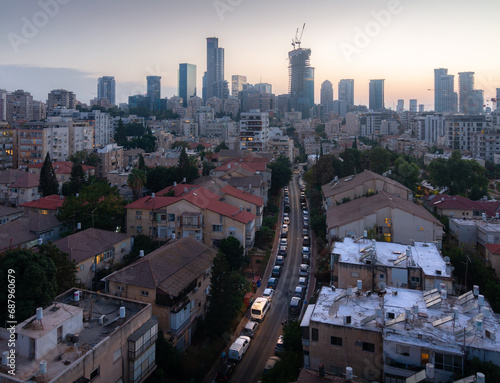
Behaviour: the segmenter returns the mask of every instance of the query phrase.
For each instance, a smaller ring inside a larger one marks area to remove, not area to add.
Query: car
[[[310,262],[310,258],[309,254],[302,254],[302,263],[307,264],[311,263]]]
[[[280,238],[287,238],[288,236],[288,231],[281,231],[280,234]]]
[[[298,287],[299,286],[307,287],[307,278],[303,277],[299,277]]]
[[[270,279],[269,277],[266,287],[269,288],[276,289],[278,281],[278,278],[272,277]]]
[[[281,360],[280,359],[278,356],[271,356],[267,361],[264,368],[263,373],[263,375],[267,374],[270,370],[274,368],[277,362]]]
[[[309,276],[310,266],[308,264],[302,263],[304,264],[300,264],[299,269],[299,276],[303,277],[307,277]]]
[[[270,288],[266,288],[264,291],[262,296],[266,298],[270,301],[272,301],[272,298],[274,294],[274,289]]]
[[[289,212],[283,212],[283,217],[289,217]]]
[[[287,224],[287,226],[290,222],[290,218],[287,216],[286,215],[283,219],[284,224]]]
[[[310,245],[310,240],[309,236],[304,236],[303,241],[303,246],[305,247],[309,247]]]
[[[289,202],[289,197],[284,197],[284,201],[285,203],[289,203],[290,201]]]
[[[290,212],[290,206],[289,204],[285,204],[284,207],[284,212]]]
[[[280,335],[276,343],[275,348],[275,355],[283,354],[285,350],[284,347],[284,336],[282,335]]]
[[[230,376],[233,372],[235,368],[235,363],[232,361],[228,360],[220,367],[217,373],[216,377],[216,381],[219,382],[228,382]]]
[[[272,277],[279,278],[281,273],[282,267],[283,266],[274,266],[272,270]]]
[[[289,198],[289,192],[287,191],[284,192],[284,197],[287,198]]]
[[[285,257],[282,255],[277,255],[275,262],[275,265],[279,266],[283,266],[284,265]]]
[[[287,246],[280,246],[277,254],[279,255],[277,256],[281,256],[286,257],[287,255]]]
[[[305,298],[306,290],[307,289],[303,286],[297,285],[294,291],[294,296],[303,299]]]
[[[308,210],[303,210],[302,213],[304,217],[309,215],[309,214]]]
[[[279,246],[287,246],[287,239],[285,238],[281,238],[279,244]]]
[[[309,230],[307,228],[303,228],[302,231],[302,236],[308,236],[309,234]]]
[[[303,246],[302,249],[302,253],[304,254],[308,254],[309,256],[310,252],[310,247],[306,246]]]
[[[288,231],[288,224],[284,223],[282,226],[282,231]]]
[[[289,306],[289,314],[294,316],[299,315],[302,307],[302,299],[295,296],[291,298]]]
[[[242,331],[241,334],[243,336],[249,336],[252,340],[254,336],[259,325],[259,322],[253,321],[249,321],[245,326]]]
[[[308,230],[309,228],[309,222],[308,221],[304,221],[303,225],[303,229],[304,228]]]
[[[230,347],[228,353],[228,358],[235,361],[239,361],[242,359],[248,348],[251,340],[251,338],[247,336],[239,336]]]

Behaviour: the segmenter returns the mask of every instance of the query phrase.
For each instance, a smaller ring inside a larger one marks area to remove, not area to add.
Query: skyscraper
[[[150,104],[150,110],[160,110],[161,88],[161,76],[147,76],[147,96],[149,100]]]
[[[417,99],[410,99],[409,102],[409,110],[411,114],[416,114],[418,109],[417,103],[418,105]]]
[[[459,111],[464,114],[469,114],[473,113],[477,107],[476,100],[476,95],[474,91],[474,72],[459,72]]]
[[[338,99],[341,100],[345,101],[347,103],[348,109],[354,106],[354,79],[341,79],[338,84]]]
[[[18,90],[6,95],[6,120],[11,124],[19,120],[33,120],[33,98],[31,94],[22,90]]]
[[[330,102],[334,102],[333,101],[334,96],[332,83],[328,80],[326,80],[322,83],[320,93],[320,104],[323,105],[327,105],[329,101]]]
[[[397,105],[397,109],[395,110],[399,113],[402,113],[404,110],[404,99],[398,99]]]
[[[231,88],[231,95],[234,96],[238,96],[238,92],[242,91],[243,90],[243,86],[247,84],[247,78],[246,76],[238,75],[232,75]]]
[[[384,79],[377,79],[375,80],[370,80],[369,87],[369,110],[375,110],[384,109],[385,105],[384,100]]]
[[[500,98],[500,88],[496,88],[496,100],[495,98],[496,106],[496,110],[500,110],[500,102],[499,104]]]
[[[309,67],[311,51],[310,49],[297,48],[289,52],[289,85],[290,107],[298,111],[302,112],[302,118],[308,118],[311,116],[311,110],[314,105],[314,68]]]
[[[448,75],[448,70],[445,68],[439,68],[434,70],[434,108],[435,112],[446,113],[457,113],[457,108],[458,98],[457,94],[454,90],[454,75]]]
[[[186,107],[190,98],[196,95],[196,65],[192,64],[185,63],[181,63],[179,66],[179,72],[178,91],[179,97],[183,98],[183,106]]]
[[[115,80],[113,76],[104,76],[98,79],[98,84],[97,91],[99,100],[106,99],[111,105],[115,105]]]
[[[216,92],[220,89],[224,89],[219,82],[224,80],[224,49],[218,47],[218,38],[212,37],[207,38],[207,70],[205,76],[205,88],[203,93],[205,101],[214,96],[221,98]]]

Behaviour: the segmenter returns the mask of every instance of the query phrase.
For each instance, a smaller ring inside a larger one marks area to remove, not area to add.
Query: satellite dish
[[[382,281],[378,283],[378,288],[381,290],[385,290],[386,286],[386,283]]]
[[[450,257],[449,256],[445,256],[443,259],[446,263],[450,262]]]

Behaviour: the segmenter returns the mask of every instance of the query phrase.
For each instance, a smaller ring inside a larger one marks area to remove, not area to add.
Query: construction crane
[[[303,27],[299,38],[297,38],[298,32],[298,27],[297,29],[295,41],[295,43],[298,47],[300,50],[300,46],[302,37],[304,30],[306,24],[304,22]]]

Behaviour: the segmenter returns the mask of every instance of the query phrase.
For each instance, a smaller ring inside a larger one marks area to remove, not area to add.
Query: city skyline
[[[85,103],[96,97],[96,84],[99,77],[114,76],[116,83],[116,102],[127,102],[128,96],[146,93],[146,76],[162,76],[162,97],[171,97],[178,94],[177,70],[180,63],[187,62],[197,65],[197,88],[201,91],[203,74],[206,70],[206,37],[217,37],[225,52],[225,80],[230,82],[232,74],[246,76],[249,83],[270,82],[276,95],[288,93],[287,54],[293,49],[290,42],[306,22],[301,48],[311,49],[311,67],[315,68],[315,104],[319,103],[320,84],[328,79],[336,89],[340,79],[354,78],[354,103],[368,105],[369,80],[385,78],[385,106],[394,109],[398,99],[416,99],[429,110],[434,107],[434,68],[447,68],[450,75],[454,75],[457,90],[459,72],[475,72],[475,89],[484,89],[484,99],[487,106],[500,84],[500,75],[495,65],[499,55],[484,36],[494,36],[495,15],[500,5],[494,1],[486,0],[472,6],[464,1],[443,1],[436,4],[429,1],[374,1],[362,0],[354,4],[336,2],[305,7],[297,1],[253,2],[218,0],[213,2],[165,3],[151,0],[142,5],[128,0],[100,3],[91,0],[83,4],[69,0],[45,0],[30,4],[14,3],[5,6],[0,19],[0,48],[4,54],[0,63],[0,87],[11,91],[22,89],[31,93],[35,99],[45,101],[50,90],[62,88],[74,92],[78,100]],[[186,30],[185,25],[187,19],[197,27]],[[241,21],[259,19],[258,25]],[[465,45],[463,41],[475,41]]]

